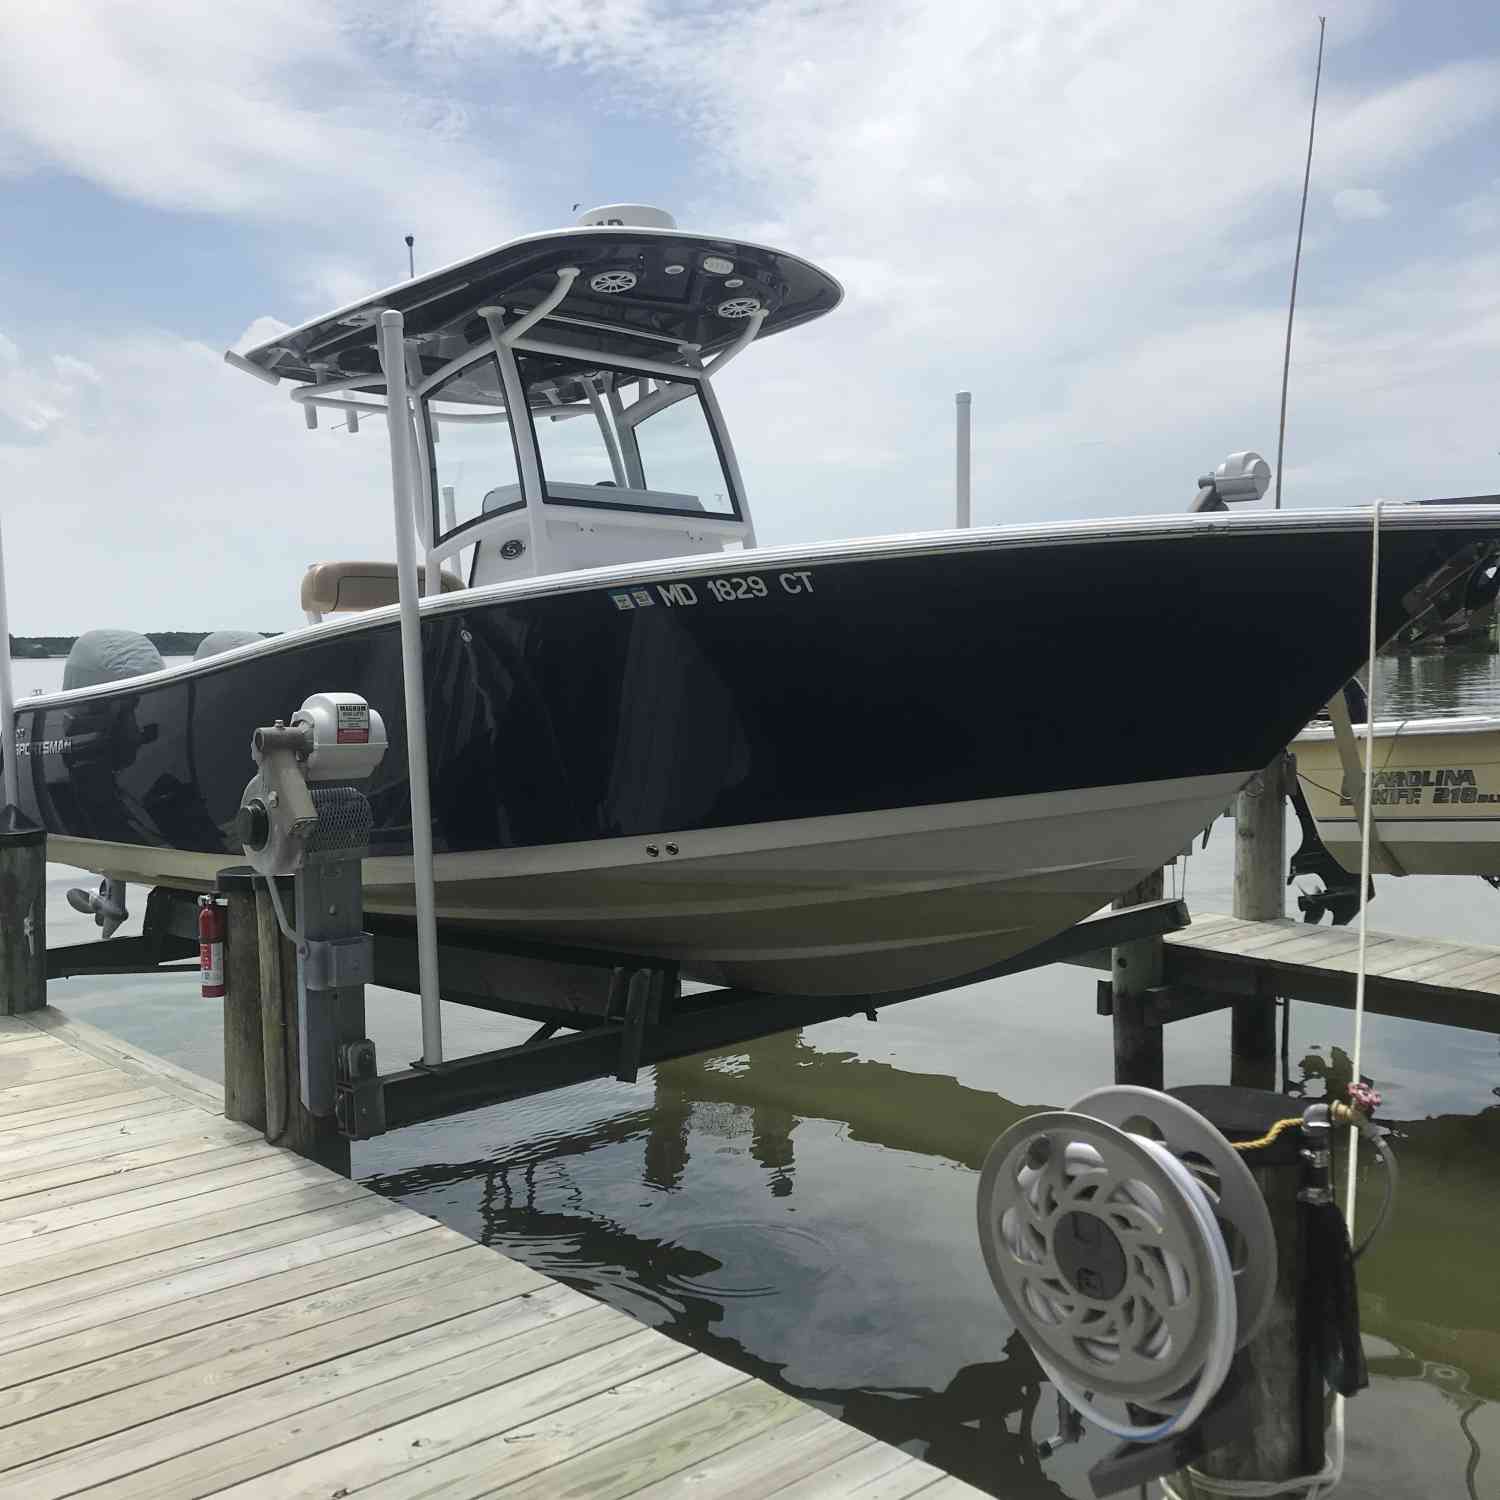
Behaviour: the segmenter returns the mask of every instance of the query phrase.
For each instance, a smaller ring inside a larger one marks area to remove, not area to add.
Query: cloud
[[[1390,212],[1390,206],[1381,192],[1375,189],[1363,188],[1345,188],[1334,192],[1331,202],[1335,215],[1340,219],[1347,222],[1373,221],[1386,217]]]
[[[224,365],[221,350],[159,330],[132,327],[106,338],[73,337],[79,355],[64,369],[0,337],[0,466],[6,477],[3,504],[11,627],[19,633],[72,632],[94,627],[283,629],[299,623],[298,589],[305,566],[319,559],[394,555],[384,422],[363,424],[357,437],[329,423],[310,433],[285,393]],[[67,572],[24,566],[24,559],[67,557]]]
[[[90,364],[75,357],[63,355],[39,356],[31,363],[16,342],[0,332],[0,453],[9,445],[35,443],[67,417],[84,391],[98,384],[99,374]]]
[[[1466,199],[1457,206],[1455,214],[1461,227],[1471,234],[1500,234],[1500,177],[1479,192]]]
[[[464,113],[381,72],[381,60],[346,22],[347,9],[275,0],[212,6],[196,0],[118,0],[104,7],[85,0],[51,0],[44,6],[11,10],[0,50],[0,162],[62,170],[128,199],[162,209],[314,229],[320,238],[335,234],[348,246],[419,222],[428,225],[429,252],[448,260],[515,229],[497,155],[467,133]]]
[[[16,27],[0,69],[0,157],[81,175],[123,197],[280,231],[290,254],[250,303],[300,317],[394,279],[401,230],[419,225],[419,268],[547,221],[517,208],[523,185],[563,207],[597,180],[601,199],[660,199],[685,225],[783,245],[829,266],[849,292],[839,313],[750,351],[721,382],[764,542],[945,525],[952,515],[952,391],[975,390],[975,514],[981,522],[1184,508],[1203,469],[1244,446],[1274,455],[1281,351],[1316,35],[1271,1],[1230,6],[902,0],[749,0],[734,11],[655,0],[432,0],[426,7],[65,3]],[[274,628],[296,623],[296,580],[315,558],[392,555],[383,424],[308,433],[282,391],[223,367],[219,349],[133,319],[65,339],[98,381],[46,364],[58,338],[12,324],[0,353],[6,519],[42,556],[68,546],[73,593],[23,572],[11,591],[17,630],[125,624]],[[1500,98],[1495,60],[1467,57],[1396,80],[1360,81],[1354,44],[1387,16],[1374,3],[1341,11],[1320,108],[1316,184],[1308,228],[1291,387],[1286,494],[1295,505],[1494,488],[1492,426],[1483,400],[1500,346],[1499,275],[1486,235],[1500,190],[1436,201],[1427,162],[1482,137]],[[1455,214],[1477,237],[1398,238],[1398,221]],[[1350,214],[1370,227],[1358,262],[1325,254]],[[1209,57],[1235,60],[1214,72],[1209,105],[1190,86]],[[257,319],[240,347],[279,326]]]

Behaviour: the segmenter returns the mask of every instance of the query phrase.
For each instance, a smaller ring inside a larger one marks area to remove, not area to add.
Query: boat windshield
[[[434,388],[423,401],[423,416],[427,429],[431,489],[436,509],[435,535],[443,536],[494,513],[523,506],[518,457],[504,402],[498,363],[493,354],[465,367]]]
[[[602,506],[622,510],[738,518],[740,511],[698,382],[652,377],[554,357],[521,353],[517,359],[530,402],[541,464],[544,499],[555,504]]]

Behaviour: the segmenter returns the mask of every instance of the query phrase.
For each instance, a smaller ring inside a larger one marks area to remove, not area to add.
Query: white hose
[[[1150,1443],[1185,1429],[1197,1420],[1223,1384],[1235,1352],[1237,1339],[1236,1299],[1233,1272],[1224,1238],[1206,1190],[1188,1168],[1160,1143],[1138,1135],[1132,1139],[1145,1148],[1177,1189],[1197,1225],[1211,1264],[1211,1284],[1203,1289],[1212,1298],[1214,1323],[1208,1353],[1192,1394],[1180,1410],[1154,1426],[1129,1424],[1097,1410],[1083,1390],[1053,1368],[1041,1352],[1033,1345],[1039,1365],[1060,1394],[1084,1418],[1123,1441]]]

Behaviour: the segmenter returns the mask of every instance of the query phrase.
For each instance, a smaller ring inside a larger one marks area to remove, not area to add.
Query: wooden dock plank
[[[776,1500],[842,1500],[846,1497],[855,1497],[859,1500],[902,1500],[924,1490],[940,1477],[942,1473],[901,1450],[877,1444],[863,1449],[817,1473],[776,1491]]]
[[[1288,918],[1259,922],[1208,914],[1164,938],[1164,982],[1232,996],[1254,993],[1257,989],[1301,1000],[1346,1007],[1352,1005],[1358,962],[1358,929],[1352,926],[1336,928],[1300,923]],[[1450,943],[1443,940],[1370,932],[1366,952],[1366,1005],[1369,1012],[1500,1034],[1500,947]],[[1089,966],[1082,956],[1074,962]]]
[[[220,1260],[227,1260],[267,1246],[278,1246],[324,1231],[390,1215],[388,1205],[358,1197],[308,1209],[184,1246],[176,1245],[157,1252],[68,1274],[55,1281],[0,1293],[0,1336],[8,1337],[13,1328],[28,1326],[20,1320],[61,1307],[66,1311],[80,1300],[121,1287],[136,1285]]]
[[[49,1049],[38,1052],[26,1051],[12,1059],[11,1048],[0,1054],[0,1090],[13,1086],[76,1077],[109,1073],[109,1066],[100,1060],[64,1049]]]
[[[80,1078],[12,1087],[0,1092],[0,1120],[40,1109],[77,1101],[88,1101],[116,1096],[128,1092],[139,1092],[142,1087],[137,1081],[113,1071],[103,1073],[87,1074]]]
[[[623,1500],[642,1487],[806,1413],[806,1406],[760,1381],[749,1380],[616,1437],[525,1478],[508,1482],[500,1492],[506,1500]],[[382,1500],[393,1500],[398,1491],[377,1490]],[[435,1479],[436,1464],[420,1478]]]
[[[224,1097],[221,1085],[135,1047],[110,1034],[49,1007],[24,1018],[33,1028],[63,1042],[75,1051],[94,1058],[130,1077],[143,1079],[156,1087],[212,1114],[222,1114]]]
[[[527,1278],[507,1274],[507,1264],[492,1257],[489,1272],[436,1280],[436,1284],[386,1305],[278,1335],[226,1353],[207,1371],[188,1366],[153,1377],[149,1361],[142,1360],[143,1380],[55,1412],[27,1418],[0,1431],[0,1459],[27,1479],[28,1494],[40,1471],[35,1462],[66,1451],[71,1461],[89,1471],[89,1456],[100,1457],[101,1475],[112,1466],[99,1442],[152,1425],[157,1438],[178,1446],[175,1451],[200,1446],[199,1437],[213,1422],[197,1409],[214,1400],[216,1414],[234,1429],[243,1403],[224,1400],[233,1394],[286,1381],[297,1374],[364,1355],[367,1368],[383,1363],[383,1347],[398,1344],[406,1337],[418,1345],[436,1344],[463,1326],[491,1341],[495,1328],[505,1323],[504,1302],[544,1288],[543,1279],[532,1271]],[[184,1335],[192,1353],[201,1346],[196,1335]],[[272,1314],[269,1323],[285,1322]]]
[[[588,1458],[598,1446],[714,1396],[752,1383],[749,1376],[702,1355],[691,1354],[677,1346],[682,1357],[533,1419],[510,1423],[484,1436],[436,1457],[420,1457],[402,1472],[360,1490],[372,1500],[408,1500],[416,1496],[457,1500],[491,1494],[523,1480],[541,1478],[551,1496],[567,1483],[566,1472],[575,1456]],[[424,1439],[415,1454],[425,1455],[428,1445]]]
[[[331,1188],[324,1170],[288,1154],[275,1163],[272,1171],[224,1184],[191,1197],[174,1198],[57,1228],[49,1233],[32,1235],[0,1244],[0,1279],[10,1286],[21,1285],[17,1270],[44,1260],[55,1262],[73,1252],[108,1242],[112,1260],[125,1260],[140,1242],[137,1238],[159,1229],[216,1231],[220,1215],[295,1193],[302,1188]],[[213,1224],[199,1224],[209,1218]]]
[[[176,1101],[159,1093],[143,1091],[139,1097],[128,1098],[126,1103],[95,1101],[86,1112],[65,1108],[54,1115],[54,1111],[42,1111],[43,1118],[39,1120],[27,1116],[0,1122],[0,1149],[40,1140],[51,1142],[74,1132],[128,1120],[172,1112],[181,1109]]]
[[[269,1425],[249,1428],[152,1467],[149,1482],[128,1480],[109,1486],[112,1500],[189,1500],[208,1491],[243,1486],[243,1494],[279,1494],[287,1467],[451,1402],[492,1389],[533,1370],[615,1342],[632,1332],[630,1323],[580,1294],[554,1287],[524,1300],[531,1323],[513,1321],[507,1335],[383,1379],[347,1380],[325,1386],[306,1420],[269,1420]]]
[[[59,1057],[67,1055],[66,1045],[44,1032],[29,1028],[26,1034],[14,1034],[9,1037],[5,1049],[0,1052],[0,1057],[9,1062],[44,1051],[50,1052]]]
[[[282,1189],[278,1179],[269,1179],[275,1188],[255,1193],[260,1184],[252,1184],[245,1190],[246,1198],[218,1211],[190,1217],[120,1237],[112,1237],[51,1255],[44,1246],[28,1259],[20,1260],[15,1245],[0,1250],[0,1270],[9,1296],[97,1269],[110,1269],[163,1250],[190,1250],[199,1241],[211,1242],[239,1230],[297,1217],[310,1210],[362,1200],[356,1184],[316,1179]]]
[[[316,1260],[286,1269],[269,1269],[240,1281],[224,1281],[195,1295],[183,1295],[187,1283],[180,1285],[176,1295],[132,1313],[104,1303],[93,1310],[97,1320],[0,1353],[0,1390],[102,1360],[267,1309],[312,1297],[331,1288],[344,1288],[397,1269],[422,1265],[438,1257],[474,1249],[473,1241],[435,1224],[426,1230],[351,1250],[328,1249]]]
[[[0,1219],[0,1254],[9,1242],[43,1236],[102,1220],[124,1221],[137,1210],[170,1203],[188,1211],[186,1200],[200,1199],[213,1192],[287,1172],[302,1164],[293,1154],[269,1148],[242,1155],[242,1159],[212,1170],[165,1178],[131,1189],[127,1180],[117,1184],[121,1191],[44,1207],[38,1204],[31,1213]],[[118,1232],[126,1227],[122,1221],[113,1226]],[[48,1244],[62,1244],[49,1239]]]
[[[640,1500],[697,1500],[708,1494],[723,1500],[759,1500],[873,1444],[875,1440],[859,1430],[824,1418],[821,1413],[808,1411],[773,1429],[753,1436],[635,1491]]]
[[[0,1139],[7,1137],[9,1132],[33,1125],[75,1118],[97,1111],[119,1108],[150,1100],[165,1109],[172,1104],[156,1091],[145,1088],[116,1088],[110,1092],[69,1099],[55,1100],[47,1103],[35,1102],[31,1105],[0,1114]]]
[[[434,1461],[490,1435],[514,1429],[589,1398],[697,1356],[660,1333],[639,1327],[604,1345],[530,1371],[469,1398],[451,1402],[276,1471],[273,1485],[280,1500],[323,1500],[336,1489],[357,1490]],[[233,1488],[224,1492],[225,1500],[241,1492]]]
[[[193,1262],[181,1266],[176,1251],[157,1256],[0,1301],[0,1354],[143,1313],[167,1309],[179,1298],[187,1299],[422,1233],[441,1232],[432,1222],[388,1206],[358,1200],[196,1246]]]
[[[24,1216],[40,1209],[114,1194],[178,1175],[194,1173],[276,1150],[252,1135],[226,1146],[210,1142],[197,1149],[178,1151],[176,1142],[145,1148],[120,1157],[95,1162],[92,1171],[86,1162],[62,1169],[47,1167],[37,1172],[6,1180],[0,1187],[0,1221]]]
[[[373,1390],[378,1394],[399,1375],[440,1376],[444,1362],[457,1356],[478,1356],[489,1370],[491,1387],[506,1379],[494,1366],[509,1357],[519,1367],[572,1368],[573,1361],[600,1347],[624,1343],[631,1335],[616,1314],[563,1287],[556,1286],[512,1298],[502,1315],[488,1308],[243,1388],[239,1392],[133,1426],[14,1471],[7,1479],[25,1481],[27,1500],[45,1500],[91,1486],[103,1486],[110,1499],[167,1500],[168,1496],[199,1496],[207,1491],[231,1493],[221,1467],[223,1440],[247,1434],[254,1440],[235,1449],[240,1467],[253,1476],[265,1474],[285,1447],[305,1438],[322,1448],[327,1405],[342,1396]],[[251,1493],[288,1497],[299,1492],[284,1483],[292,1468],[279,1468],[271,1485],[252,1480]],[[316,1410],[317,1414],[295,1423],[290,1418]],[[380,1413],[378,1399],[362,1409]],[[313,1491],[325,1500],[331,1489]]]
[[[390,1500],[402,1495],[623,1496],[682,1481],[698,1497],[769,1492],[901,1500],[939,1483],[940,1472],[541,1275],[224,1121],[218,1087],[52,1013],[0,1020],[0,1491],[39,1500],[76,1494],[174,1500],[205,1495],[319,1497],[354,1489]]]
[[[196,1367],[211,1363],[212,1389],[223,1390],[226,1369],[233,1373],[236,1359],[255,1368],[269,1354],[278,1369],[285,1368],[293,1342],[309,1343],[303,1336],[332,1322],[344,1325],[334,1333],[338,1350],[356,1348],[370,1320],[355,1316],[387,1309],[394,1330],[418,1302],[420,1316],[442,1315],[452,1296],[464,1310],[503,1289],[506,1296],[544,1284],[538,1275],[508,1278],[499,1274],[507,1267],[480,1246],[472,1245],[437,1262],[420,1262],[155,1340],[113,1355],[96,1356],[83,1368],[54,1370],[10,1387],[0,1405],[0,1428],[14,1426],[54,1411],[87,1403],[91,1421],[109,1421],[103,1397],[149,1384],[150,1392],[128,1392],[131,1418],[149,1417],[153,1403],[167,1402],[167,1411],[189,1405],[165,1378],[183,1372],[197,1380]],[[375,1322],[377,1341],[383,1324]]]
[[[70,1137],[67,1143],[47,1152],[46,1161],[54,1172],[75,1166],[96,1167],[113,1157],[132,1154],[143,1146],[174,1143],[169,1149],[188,1155],[193,1141],[202,1142],[207,1148],[260,1139],[259,1134],[245,1127],[214,1119],[197,1111],[186,1109],[115,1127],[102,1127],[99,1131]],[[33,1177],[40,1157],[36,1151],[15,1153],[0,1162],[0,1197],[8,1193],[7,1185],[13,1177]],[[104,1164],[101,1174],[111,1169]]]

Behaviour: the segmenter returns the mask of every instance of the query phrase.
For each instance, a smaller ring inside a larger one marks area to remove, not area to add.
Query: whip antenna
[[[1282,471],[1292,330],[1308,195],[1326,24],[1326,16],[1319,16],[1320,32],[1315,83],[1310,122],[1308,147],[1294,260],[1285,345],[1275,477],[1274,508],[1281,509]]]

